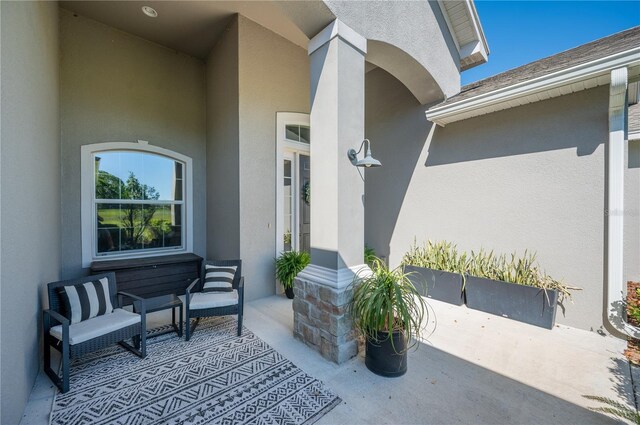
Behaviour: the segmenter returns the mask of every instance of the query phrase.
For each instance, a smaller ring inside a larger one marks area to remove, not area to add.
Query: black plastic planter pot
[[[539,288],[475,277],[467,276],[465,290],[467,307],[519,321],[548,329],[552,329],[555,323],[558,295],[557,290],[547,290],[545,296],[545,291]]]
[[[294,292],[293,288],[285,288],[285,293],[288,299],[294,299]]]
[[[464,303],[463,284],[462,274],[460,274],[420,267],[407,265],[404,272],[410,273],[409,278],[421,295],[425,295],[426,288],[426,296],[437,300],[460,306]]]
[[[365,348],[365,364],[369,370],[378,375],[386,377],[396,377],[404,375],[407,370],[406,340],[403,333],[395,331],[392,335],[393,341],[393,346],[390,338],[388,337],[389,333],[380,331],[377,340],[367,338]]]

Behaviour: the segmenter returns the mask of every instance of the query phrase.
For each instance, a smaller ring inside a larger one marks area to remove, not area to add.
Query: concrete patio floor
[[[430,300],[432,316],[424,335],[429,337],[409,354],[409,372],[401,378],[384,378],[374,375],[365,368],[363,354],[341,365],[332,364],[292,336],[293,320],[291,301],[281,296],[275,296],[248,303],[245,307],[245,326],[309,374],[320,379],[344,401],[321,419],[318,424],[388,423],[393,424],[599,424],[620,422],[591,411],[589,407],[602,406],[597,402],[586,399],[583,394],[606,397],[625,403],[631,408],[635,405],[630,366],[622,354],[626,344],[618,339],[559,325],[550,331],[468,309]],[[40,373],[21,424],[47,424],[55,389],[47,377]],[[150,315],[150,326],[166,323],[165,312]]]

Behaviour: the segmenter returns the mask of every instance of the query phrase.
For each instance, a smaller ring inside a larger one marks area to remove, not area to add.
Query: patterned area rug
[[[117,346],[84,357],[71,363],[70,392],[56,395],[50,419],[53,424],[307,424],[315,422],[342,401],[318,380],[305,373],[244,327],[242,337],[236,337],[236,320],[232,318],[211,318],[202,320],[188,343],[174,333],[148,339],[146,359],[142,359]]]

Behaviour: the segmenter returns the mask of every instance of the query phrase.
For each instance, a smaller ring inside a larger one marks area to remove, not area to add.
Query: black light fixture
[[[354,149],[349,149],[347,153],[349,159],[354,166],[359,167],[364,167],[368,168],[373,167],[380,167],[381,165],[380,161],[372,157],[371,152],[370,143],[369,139],[364,139],[358,151]],[[365,155],[363,159],[358,160],[357,156],[362,150],[366,143]]]

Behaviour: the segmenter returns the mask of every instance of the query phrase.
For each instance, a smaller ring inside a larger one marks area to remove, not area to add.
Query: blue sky
[[[174,172],[174,161],[165,157],[158,155],[151,155],[133,152],[105,152],[98,154],[100,161],[100,169],[118,177],[123,181],[127,180],[130,172],[133,172],[140,182],[154,187],[160,194],[160,200],[173,200]]]
[[[473,68],[462,73],[462,85],[467,84],[580,45],[635,26],[640,25],[640,0],[632,1],[492,1],[476,0],[475,4],[491,51],[488,63]]]

